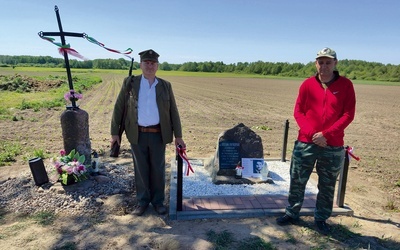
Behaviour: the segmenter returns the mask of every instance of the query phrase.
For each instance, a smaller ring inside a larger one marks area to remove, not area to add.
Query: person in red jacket
[[[332,212],[335,186],[337,178],[344,163],[345,152],[344,145],[344,130],[353,120],[355,115],[356,99],[353,85],[350,80],[340,75],[336,68],[338,62],[336,52],[329,48],[325,48],[317,53],[315,64],[317,71],[316,75],[307,79],[301,84],[294,109],[294,117],[299,127],[297,140],[295,141],[290,168],[290,186],[288,198],[289,205],[286,207],[284,216],[277,218],[277,224],[284,225],[297,222],[303,202],[306,185],[315,166],[318,176],[318,191],[314,216],[315,223],[319,231],[324,234],[329,234],[330,229],[326,222]]]

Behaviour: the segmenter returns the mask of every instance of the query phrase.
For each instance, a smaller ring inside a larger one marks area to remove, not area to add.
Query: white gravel
[[[212,183],[212,179],[208,171],[204,167],[203,160],[190,160],[190,163],[195,172],[187,176],[184,173],[183,180],[183,197],[194,197],[215,196],[238,195],[254,195],[277,194],[288,195],[290,181],[289,170],[289,162],[273,161],[267,161],[269,173],[268,175],[274,182],[274,184],[263,183],[259,184],[237,184],[233,185],[229,184],[225,184],[217,185]],[[306,190],[306,194],[316,194],[318,190],[315,184],[310,180],[307,185]]]

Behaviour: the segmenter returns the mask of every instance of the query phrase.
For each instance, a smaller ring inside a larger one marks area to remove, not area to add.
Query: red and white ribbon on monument
[[[179,155],[182,159],[182,160],[186,162],[185,167],[186,168],[185,170],[186,176],[189,176],[190,170],[193,174],[194,172],[194,171],[190,164],[189,160],[187,158],[186,152],[186,148],[184,148],[180,145],[177,146],[177,151]]]
[[[360,159],[360,158],[354,155],[353,152],[354,148],[349,146],[346,147],[346,152],[349,153],[347,154],[356,160],[359,161]]]

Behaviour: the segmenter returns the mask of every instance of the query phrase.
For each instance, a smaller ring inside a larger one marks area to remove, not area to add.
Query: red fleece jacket
[[[307,143],[312,143],[312,136],[316,133],[321,131],[326,139],[329,146],[344,146],[344,129],[354,120],[355,112],[356,100],[354,88],[352,82],[347,78],[340,76],[325,89],[315,75],[305,80],[300,87],[294,110],[294,117],[299,127],[298,136],[299,141]]]

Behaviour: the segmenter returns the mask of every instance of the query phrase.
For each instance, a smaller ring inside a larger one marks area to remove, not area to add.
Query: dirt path
[[[345,203],[355,211],[355,217],[338,216],[331,218],[329,223],[349,229],[330,238],[322,237],[312,229],[312,217],[304,217],[304,226],[279,227],[273,217],[223,220],[170,221],[167,217],[161,217],[151,212],[146,216],[138,218],[131,215],[106,214],[97,221],[81,223],[73,219],[59,218],[54,225],[43,227],[29,221],[22,223],[12,214],[3,215],[0,231],[0,249],[51,249],[72,241],[77,249],[214,249],[206,234],[210,229],[220,233],[226,230],[233,233],[236,240],[247,240],[256,235],[280,249],[341,248],[366,248],[370,245],[372,249],[393,249],[397,245],[400,250],[399,209],[400,188],[394,185],[400,178],[400,135],[398,131],[400,119],[396,112],[400,107],[398,96],[400,88],[362,85],[356,85],[358,102],[356,119],[346,132],[346,142],[356,148],[356,154],[363,159],[359,162],[351,161]],[[265,158],[280,158],[281,154],[284,122],[288,119],[290,123],[288,151],[287,158],[290,158],[292,145],[295,139],[297,127],[292,117],[293,105],[300,81],[293,81],[239,78],[164,77],[172,82],[182,121],[188,156],[193,158],[210,156],[214,153],[218,134],[242,122],[248,127],[267,126],[271,130],[255,130],[263,139]],[[60,119],[63,108],[37,111],[17,111],[15,116],[24,118],[16,122],[0,121],[1,130],[0,141],[20,141],[24,148],[25,155],[21,156],[12,166],[1,167],[0,183],[24,170],[29,171],[26,159],[28,153],[36,149],[43,149],[50,155],[56,155],[62,146]],[[110,73],[102,75],[104,82],[88,92],[78,104],[89,114],[89,126],[92,149],[109,154],[110,120],[113,106],[124,76]],[[131,164],[129,153],[116,160],[102,154],[102,162],[107,163]],[[167,160],[174,155],[173,146],[167,146]],[[129,146],[123,137],[122,152],[128,152]],[[397,210],[385,209],[391,203]]]

